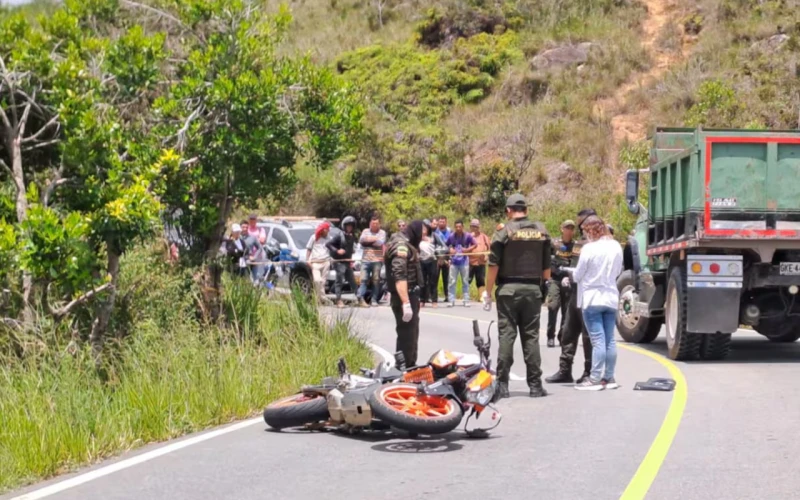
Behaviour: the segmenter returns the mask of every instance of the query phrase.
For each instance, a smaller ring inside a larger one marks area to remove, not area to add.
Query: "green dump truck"
[[[774,342],[793,342],[800,338],[800,180],[800,131],[772,131],[657,128],[652,138],[650,169],[626,172],[626,196],[629,209],[639,218],[624,250],[624,273],[619,277],[620,301],[617,327],[622,337],[630,343],[653,342],[665,325],[669,358],[680,360],[724,358],[729,353],[731,336],[742,325],[747,325]],[[638,201],[639,176],[647,174],[649,200],[646,206]]]

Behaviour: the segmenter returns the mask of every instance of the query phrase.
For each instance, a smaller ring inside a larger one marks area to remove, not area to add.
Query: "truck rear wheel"
[[[694,360],[699,358],[702,335],[686,332],[687,320],[687,296],[685,272],[681,267],[675,267],[671,272],[667,289],[665,312],[666,333],[669,358],[675,360]]]
[[[702,335],[700,350],[700,357],[705,360],[715,360],[724,359],[729,354],[731,342],[731,334],[712,334]]]
[[[781,317],[780,319],[772,320],[761,320],[756,329],[759,333],[763,335],[773,342],[784,343],[790,343],[800,339],[800,326],[793,322],[789,322],[787,317]]]
[[[633,270],[625,270],[617,280],[617,286],[620,293],[617,320],[617,328],[622,338],[627,342],[640,344],[649,343],[656,339],[659,335],[663,320],[659,318],[647,318],[636,314],[635,304],[639,299],[638,294],[635,290],[635,282]]]

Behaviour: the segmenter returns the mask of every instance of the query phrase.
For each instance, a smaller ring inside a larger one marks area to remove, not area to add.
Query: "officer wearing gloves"
[[[416,365],[419,331],[420,288],[423,282],[422,272],[420,264],[419,247],[423,234],[423,222],[418,219],[409,224],[400,232],[394,234],[387,243],[384,257],[388,286],[391,293],[390,303],[396,322],[397,341],[395,350],[403,352],[407,367]]]
[[[515,341],[518,331],[521,339],[523,354],[527,370],[527,379],[531,397],[542,397],[547,395],[541,380],[542,375],[539,342],[539,334],[542,299],[541,284],[550,278],[551,255],[550,240],[544,225],[527,219],[527,202],[521,194],[514,194],[507,199],[506,212],[509,220],[503,227],[499,227],[492,240],[488,262],[489,268],[486,290],[481,297],[486,311],[491,310],[494,287],[498,283],[496,296],[497,304],[499,339],[499,349],[497,370],[499,383],[497,399],[510,396],[508,385]]]

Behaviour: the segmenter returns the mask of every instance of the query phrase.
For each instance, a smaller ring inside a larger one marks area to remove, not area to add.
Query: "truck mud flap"
[[[743,280],[742,256],[728,255],[688,255],[687,260],[687,331],[694,333],[733,333],[739,328],[739,311]]]

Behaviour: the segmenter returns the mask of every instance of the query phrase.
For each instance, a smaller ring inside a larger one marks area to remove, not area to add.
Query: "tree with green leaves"
[[[300,156],[318,167],[326,167],[353,145],[360,131],[363,111],[354,92],[326,69],[316,67],[306,58],[294,60],[278,56],[277,49],[289,26],[290,18],[285,9],[272,17],[264,16],[257,3],[244,0],[221,1],[193,0],[179,3],[175,13],[163,12],[162,19],[175,20],[173,27],[189,26],[193,35],[185,38],[184,57],[175,67],[175,81],[167,93],[157,101],[158,131],[183,156],[183,167],[168,184],[163,200],[169,210],[167,218],[188,245],[192,260],[206,263],[205,303],[211,319],[218,317],[221,268],[215,262],[228,220],[236,203],[248,204],[260,199],[283,199],[295,185],[294,165]]]

